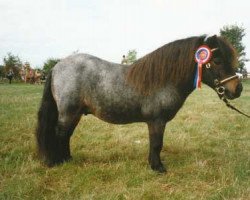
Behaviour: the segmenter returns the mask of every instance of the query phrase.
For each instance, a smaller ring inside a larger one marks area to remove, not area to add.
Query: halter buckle
[[[219,86],[220,85],[220,81],[217,79],[215,79],[214,82],[215,86]]]
[[[221,86],[217,87],[216,86],[216,90],[218,94],[223,96],[225,93],[225,87]]]

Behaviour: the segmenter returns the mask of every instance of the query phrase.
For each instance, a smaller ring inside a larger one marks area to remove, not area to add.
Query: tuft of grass
[[[145,199],[250,199],[249,179],[250,175],[250,123],[248,119],[229,109],[221,102],[213,91],[204,85],[202,90],[193,92],[175,118],[167,124],[165,133],[163,150],[161,154],[164,164],[168,166],[168,173],[160,175],[150,170],[147,162],[148,146],[148,134],[146,124],[138,123],[126,125],[114,125],[103,122],[92,116],[83,117],[76,129],[71,141],[71,147],[73,160],[53,168],[47,168],[37,159],[34,134],[37,112],[42,93],[43,86],[37,85],[11,84],[0,84],[0,199]],[[232,102],[236,107],[249,113],[250,107],[250,80],[243,82],[244,90],[240,98]]]

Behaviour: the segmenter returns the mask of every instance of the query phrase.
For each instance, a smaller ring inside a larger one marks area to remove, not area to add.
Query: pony
[[[70,146],[70,139],[81,117],[91,114],[104,121],[115,124],[125,124],[137,122],[144,122],[148,125],[149,139],[149,152],[148,161],[152,169],[161,173],[166,172],[166,168],[161,161],[160,154],[163,144],[163,139],[166,123],[173,119],[178,111],[182,106],[187,97],[194,91],[194,81],[197,63],[195,63],[194,54],[198,47],[205,44],[210,48],[214,50],[208,66],[202,65],[202,82],[210,87],[217,92],[219,96],[228,99],[233,99],[240,96],[242,89],[242,85],[235,71],[237,56],[234,49],[231,44],[221,37],[215,35],[208,37],[204,35],[177,40],[167,44],[139,59],[134,63],[130,65],[125,65],[109,62],[88,54],[78,54],[72,55],[58,62],[49,74],[46,81],[39,111],[38,112],[38,121],[36,131],[36,139],[39,156],[49,168],[71,159]]]

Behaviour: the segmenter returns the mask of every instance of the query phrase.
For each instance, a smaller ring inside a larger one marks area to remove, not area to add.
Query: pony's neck
[[[181,96],[184,98],[182,99],[186,99],[195,89],[193,85],[194,77],[194,76],[192,73],[189,78],[184,82],[181,82],[180,85],[179,83],[177,87]]]

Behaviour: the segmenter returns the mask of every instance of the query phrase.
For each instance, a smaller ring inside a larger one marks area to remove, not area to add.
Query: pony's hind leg
[[[55,128],[55,138],[54,143],[55,141],[54,150],[54,154],[52,158],[48,164],[50,166],[56,165],[62,163],[71,159],[70,148],[70,138],[81,117],[81,114],[73,111],[69,112],[60,112],[59,110],[58,121],[58,122]]]

